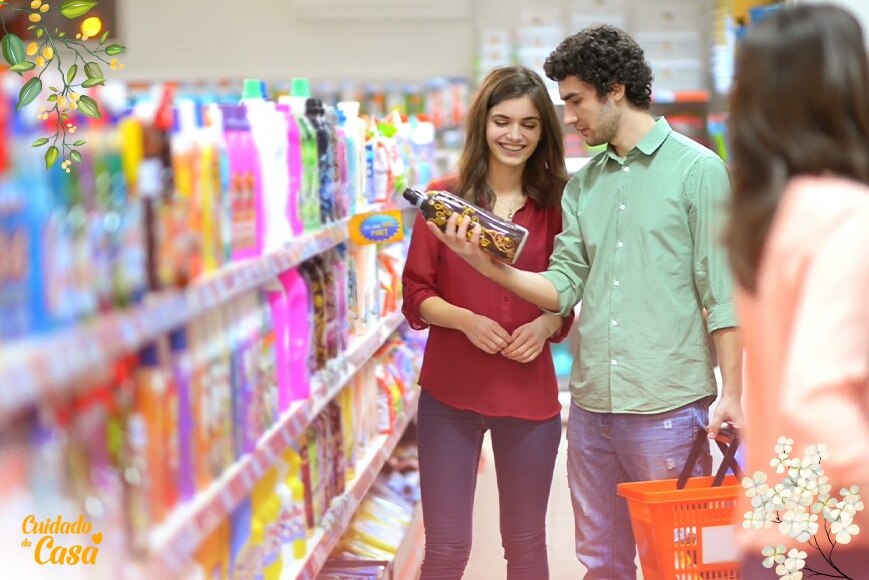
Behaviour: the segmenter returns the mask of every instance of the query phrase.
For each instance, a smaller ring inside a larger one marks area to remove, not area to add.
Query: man
[[[469,220],[452,216],[444,233],[429,225],[435,235],[482,273],[542,309],[566,314],[582,299],[579,327],[580,343],[571,379],[572,400],[568,428],[568,474],[576,520],[576,555],[588,571],[586,578],[622,579],[635,577],[635,544],[625,501],[616,494],[617,483],[678,477],[697,433],[704,428],[713,438],[725,420],[740,427],[742,349],[731,300],[731,282],[725,253],[717,240],[730,185],[725,165],[715,154],[671,129],[665,119],[650,115],[652,73],[641,48],[628,34],[609,25],[584,30],[564,40],[545,62],[546,75],[557,82],[565,107],[565,123],[574,126],[591,145],[608,144],[567,184],[563,199],[564,228],[545,273],[524,272],[491,260],[478,248],[479,226],[466,242]],[[711,333],[718,355],[724,388],[710,423],[709,406],[718,393],[706,334]],[[694,470],[697,475],[711,472],[709,449]]]

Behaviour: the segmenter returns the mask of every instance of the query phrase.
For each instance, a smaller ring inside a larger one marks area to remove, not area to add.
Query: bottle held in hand
[[[443,231],[452,213],[456,212],[461,216],[469,216],[472,222],[468,230],[468,240],[471,236],[473,224],[478,222],[481,226],[480,248],[498,260],[513,265],[520,255],[528,236],[528,231],[523,227],[499,217],[449,192],[443,191],[430,191],[424,193],[408,187],[403,193],[404,198],[419,209],[425,219]]]

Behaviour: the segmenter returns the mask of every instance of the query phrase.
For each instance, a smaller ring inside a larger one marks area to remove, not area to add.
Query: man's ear
[[[625,86],[620,83],[614,83],[610,91],[612,95],[615,102],[618,103],[625,98]]]

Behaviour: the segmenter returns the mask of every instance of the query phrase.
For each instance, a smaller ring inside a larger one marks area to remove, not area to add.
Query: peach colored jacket
[[[748,476],[761,469],[775,484],[783,478],[770,465],[777,439],[783,434],[795,440],[791,457],[802,457],[809,444],[827,443],[829,457],[821,463],[833,486],[831,494],[841,499],[840,488],[858,485],[866,508],[854,519],[861,529],[848,546],[869,546],[869,188],[855,182],[829,177],[803,177],[792,180],[780,203],[760,265],[757,295],[737,294],[746,351],[745,403]],[[747,531],[740,536],[743,548],[753,551],[767,545],[798,545],[779,531],[776,523],[771,530]],[[745,504],[739,515],[751,508]],[[805,551],[815,551],[801,543]]]

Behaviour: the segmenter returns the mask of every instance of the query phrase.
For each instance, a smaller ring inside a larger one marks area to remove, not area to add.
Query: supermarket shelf
[[[397,580],[416,580],[421,566],[424,553],[424,531],[421,502],[418,502],[414,510],[412,518],[401,544],[391,565],[392,569],[392,579]]]
[[[119,357],[136,350],[149,342],[242,293],[266,284],[275,276],[327,250],[348,239],[348,219],[344,219],[298,239],[285,248],[248,261],[232,264],[211,276],[195,283],[183,291],[166,291],[147,298],[144,304],[99,318],[46,336],[39,336],[0,348],[0,425],[8,417],[45,397],[62,392],[77,381],[90,377]]]
[[[392,454],[408,425],[416,413],[419,391],[413,389],[410,400],[405,399],[405,413],[397,423],[392,433],[375,441],[368,453],[366,459],[361,462],[356,479],[349,483],[345,493],[334,500],[321,525],[309,543],[308,553],[304,559],[285,568],[281,575],[282,580],[311,580],[316,577],[331,552],[348,526],[356,510],[385,463]]]
[[[261,437],[254,451],[238,461],[222,476],[192,502],[179,508],[151,534],[149,551],[157,561],[152,563],[157,568],[179,573],[199,546],[230,514],[250,492],[253,486],[286,448],[297,439],[324,408],[349,382],[355,374],[402,324],[405,318],[397,312],[385,316],[370,334],[355,341],[344,356],[334,365],[312,378],[311,395],[308,399],[294,403],[283,415],[276,425]]]

